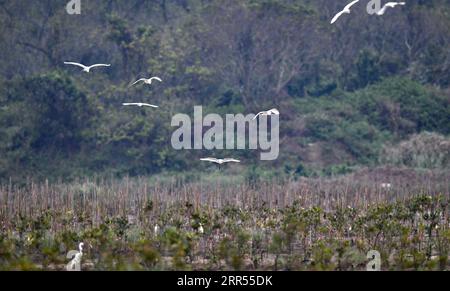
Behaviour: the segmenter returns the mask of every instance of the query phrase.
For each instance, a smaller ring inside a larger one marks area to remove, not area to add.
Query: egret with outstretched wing
[[[144,78],[142,78],[133,83],[131,86],[133,86],[141,82],[144,82],[144,84],[151,85],[153,80],[160,81],[158,82],[163,82],[161,78],[157,77],[152,77],[148,79]]]
[[[222,159],[212,158],[203,158],[199,160],[209,162],[215,163],[221,165],[225,163],[229,163],[233,162],[236,163],[240,163],[240,160],[229,158]]]
[[[336,14],[331,21],[331,24],[335,23],[339,17],[340,17],[344,14],[350,14],[350,8],[358,2],[360,1],[358,0],[356,0],[352,2],[345,6],[343,10]]]
[[[124,103],[121,105],[126,106],[131,106],[146,107],[159,108],[159,106],[154,105],[146,103]]]
[[[77,66],[82,68],[84,72],[89,73],[91,69],[95,68],[96,67],[109,67],[112,65],[108,64],[96,64],[89,66],[84,65],[79,63],[73,62],[64,62],[64,64],[68,65],[72,65]]]
[[[280,115],[280,112],[276,109],[271,109],[271,110],[259,112],[253,119],[253,120],[257,118],[259,117],[257,116],[267,116],[276,115]]]
[[[378,14],[379,16],[384,15],[388,7],[389,8],[395,8],[397,6],[402,6],[407,4],[404,2],[388,2],[377,12],[377,16]]]

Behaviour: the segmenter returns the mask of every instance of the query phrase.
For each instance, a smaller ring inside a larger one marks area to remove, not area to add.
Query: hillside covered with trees
[[[366,14],[366,0],[332,26],[330,20],[348,1],[320,0],[131,0],[127,1],[97,0],[82,1],[82,15],[67,15],[64,1],[0,1],[0,179],[41,178],[69,178],[93,175],[139,176],[165,172],[181,172],[206,167],[197,160],[205,156],[233,156],[246,162],[230,171],[308,176],[346,173],[357,167],[387,165],[416,168],[450,169],[450,2],[446,0],[408,0],[406,6],[394,9],[382,17]],[[171,117],[177,113],[192,114],[195,105],[203,105],[204,113],[249,114],[276,107],[280,110],[280,157],[273,162],[260,161],[256,151],[177,151],[171,148]],[[64,61],[75,61],[87,64],[110,63],[112,68],[88,74],[64,65]],[[125,109],[121,103],[136,100],[160,105],[158,110]],[[165,82],[148,86],[129,87],[136,79],[151,75],[160,76]]]

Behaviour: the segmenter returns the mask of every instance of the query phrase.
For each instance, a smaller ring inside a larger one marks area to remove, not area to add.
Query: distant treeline
[[[231,156],[245,160],[251,171],[270,171],[292,175],[339,174],[358,166],[385,163],[415,167],[449,167],[450,96],[450,3],[445,0],[408,0],[406,6],[390,10],[383,16],[367,15],[365,0],[332,26],[329,19],[349,1],[313,0],[178,0],[82,1],[82,15],[67,15],[64,1],[0,1],[0,179],[28,177],[59,177],[68,178],[93,174],[144,175],[166,171],[176,172],[201,167],[197,161],[202,156]],[[180,112],[192,114],[193,105],[204,105],[204,111],[220,113],[251,113],[276,107],[281,111],[281,133],[280,158],[274,162],[261,162],[254,151],[174,151],[170,145],[172,115]],[[438,157],[423,161],[429,155],[417,149],[409,149],[421,161],[386,157],[419,143],[422,150],[438,139],[441,143]],[[111,63],[113,67],[86,74],[73,67],[63,65],[64,60],[88,64]],[[131,110],[120,105],[127,101],[149,102],[160,106],[159,110]],[[165,81],[152,86],[128,87],[136,78],[160,76]]]

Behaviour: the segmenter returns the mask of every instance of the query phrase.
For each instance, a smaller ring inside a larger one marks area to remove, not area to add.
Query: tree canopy
[[[330,25],[330,19],[348,1],[312,0],[178,0],[82,1],[82,15],[68,15],[62,1],[0,1],[0,178],[31,176],[48,177],[70,177],[95,173],[114,173],[120,175],[143,175],[164,171],[181,171],[198,167],[196,161],[205,151],[174,151],[170,145],[172,115],[178,112],[192,114],[193,105],[203,105],[207,111],[221,113],[250,113],[277,107],[281,112],[281,154],[278,161],[262,164],[248,151],[232,152],[235,157],[248,158],[248,163],[257,167],[282,169],[302,175],[332,168],[384,162],[380,157],[383,148],[396,146],[421,132],[434,132],[446,139],[450,131],[450,6],[447,0],[411,0],[382,17],[367,14],[364,1],[334,25]],[[88,75],[62,63],[66,61],[113,64],[112,68]],[[121,102],[135,100],[159,104],[163,111],[124,110]],[[150,75],[159,75],[165,82],[150,87],[128,87],[132,81]],[[448,163],[439,162],[439,167],[448,167]]]

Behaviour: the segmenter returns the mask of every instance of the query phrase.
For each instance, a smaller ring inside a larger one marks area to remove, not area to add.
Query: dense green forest
[[[46,0],[0,0],[0,179],[31,177],[42,178],[69,178],[92,175],[146,175],[164,172],[179,172],[210,168],[198,162],[199,157],[229,155],[246,162],[228,171],[281,174],[300,176],[341,174],[362,166],[392,165],[416,168],[450,168],[450,0],[408,0],[406,6],[394,9],[382,17],[366,13],[366,0],[354,7],[351,13],[330,26],[330,20],[348,1],[322,0],[131,0],[82,0],[82,15],[68,15],[65,9],[66,1]],[[205,112],[247,114],[276,107],[280,110],[280,157],[273,162],[260,161],[256,151],[175,151],[169,142],[174,128],[170,126],[172,116],[177,113],[192,114],[194,105],[203,105]],[[87,74],[73,67],[64,65],[64,61],[113,64],[111,68]],[[124,108],[121,104],[132,99],[160,105],[158,110]],[[160,76],[165,82],[147,86],[129,87],[136,79],[150,75]]]

